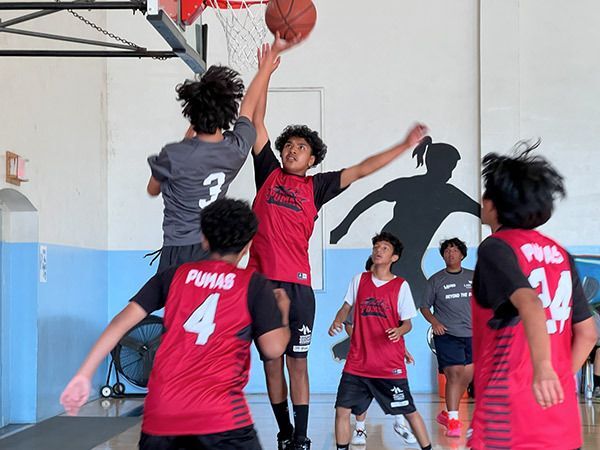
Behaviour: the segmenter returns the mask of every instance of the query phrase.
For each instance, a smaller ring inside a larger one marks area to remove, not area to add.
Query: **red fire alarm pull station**
[[[28,181],[25,174],[26,159],[14,153],[7,151],[6,154],[6,182],[19,186],[23,182]]]

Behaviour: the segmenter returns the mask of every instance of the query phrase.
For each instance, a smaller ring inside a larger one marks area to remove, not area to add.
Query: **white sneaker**
[[[417,442],[416,438],[410,429],[410,428],[404,425],[395,422],[393,428],[396,433],[408,444],[412,444]]]
[[[359,429],[355,429],[353,435],[351,442],[351,444],[357,446],[361,446],[366,445],[366,441],[367,435],[365,431],[366,430]]]

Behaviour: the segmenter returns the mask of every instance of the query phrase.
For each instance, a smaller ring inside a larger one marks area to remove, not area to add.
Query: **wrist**
[[[532,363],[534,370],[534,371],[538,371],[548,369],[553,369],[552,362],[550,359],[539,359],[541,360],[533,361]]]
[[[76,374],[75,376],[86,378],[90,383],[93,375],[93,371],[91,374],[89,370],[84,369],[80,369]]]

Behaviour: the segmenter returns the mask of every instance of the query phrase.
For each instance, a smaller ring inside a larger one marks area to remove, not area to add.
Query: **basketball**
[[[316,24],[317,16],[316,8],[311,0],[270,0],[265,13],[266,23],[271,32],[274,34],[278,31],[284,40],[292,39],[295,35],[300,34],[305,37],[310,33]]]

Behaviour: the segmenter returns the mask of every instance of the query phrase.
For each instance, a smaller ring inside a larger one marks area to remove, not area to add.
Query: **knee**
[[[287,365],[290,377],[299,378],[303,378],[308,377],[307,363],[306,359],[295,358],[287,357]]]
[[[266,361],[264,363],[264,368],[266,375],[270,377],[279,376],[279,375],[283,376],[283,358],[278,358],[278,359]]]
[[[451,383],[455,383],[460,381],[462,377],[462,372],[459,368],[453,367],[451,368],[447,368],[444,372],[448,382]]]
[[[351,410],[347,408],[337,407],[336,408],[336,419],[339,420],[350,420]]]

